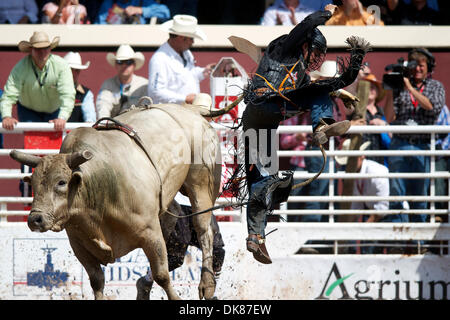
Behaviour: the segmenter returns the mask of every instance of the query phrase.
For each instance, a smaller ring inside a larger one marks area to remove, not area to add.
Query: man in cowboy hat
[[[34,32],[29,41],[21,41],[18,46],[21,52],[30,53],[15,65],[8,78],[1,101],[0,108],[2,116],[2,127],[8,130],[13,130],[15,125],[18,121],[31,122],[53,122],[55,130],[63,130],[66,122],[70,116],[74,105],[75,91],[71,71],[66,61],[61,57],[50,53],[59,43],[59,37],[55,37],[51,43],[48,36],[45,32]],[[17,103],[18,120],[12,117],[12,106]]]
[[[133,105],[137,105],[139,100],[143,96],[147,96],[147,89],[148,79],[137,75],[133,72],[143,67],[145,60],[144,55],[140,52],[135,52],[129,44],[121,44],[115,55],[112,53],[108,53],[106,58],[109,64],[116,69],[117,75],[109,79],[105,80],[100,89],[96,102],[97,108],[98,118],[107,117],[112,117],[116,116],[123,111],[129,108]]]
[[[78,82],[81,71],[87,69],[90,64],[89,60],[86,64],[82,64],[81,55],[77,52],[68,52],[64,57],[71,69],[76,92],[74,108],[68,122],[95,122],[96,118],[96,113],[94,101],[94,96],[91,90]]]
[[[376,177],[378,178],[355,179],[354,183],[353,192],[353,196],[388,197],[389,195],[389,177]],[[364,155],[362,155],[357,157],[356,172],[363,174],[386,175],[389,173],[388,168],[382,164],[372,160],[366,159]],[[389,202],[386,200],[374,201],[352,202],[351,207],[352,210],[389,210]],[[369,216],[363,216],[363,222],[379,222],[386,214],[372,214]],[[344,166],[348,163],[348,156],[336,156],[335,160],[339,165]],[[342,144],[341,151],[347,151],[350,149],[351,139],[346,139]],[[365,141],[359,148],[360,151],[370,149],[371,141]],[[361,253],[374,253],[374,247],[361,247]],[[357,217],[355,217],[356,222]]]
[[[161,29],[169,33],[169,39],[155,52],[150,61],[149,66],[149,79],[148,92],[155,103],[176,103],[181,104],[185,103],[192,104],[196,96],[200,91],[200,82],[208,76],[211,72],[214,64],[209,64],[204,68],[195,65],[194,57],[190,49],[194,43],[194,39],[206,40],[206,36],[203,31],[199,28],[196,17],[186,15],[175,15],[173,19],[162,24]]]

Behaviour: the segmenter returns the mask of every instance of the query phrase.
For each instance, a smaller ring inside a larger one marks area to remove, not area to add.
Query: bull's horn
[[[23,164],[34,168],[38,165],[42,158],[31,154],[21,152],[16,150],[12,150],[10,153],[10,157],[15,160]]]
[[[233,109],[235,107],[243,100],[244,96],[242,95],[240,95],[234,102],[227,106],[219,110],[205,111],[202,110],[200,113],[202,116],[207,117],[217,117],[227,113]]]
[[[80,152],[78,151],[73,153],[67,156],[66,161],[68,165],[71,169],[75,169],[76,168],[93,157],[93,153],[88,150],[84,150]]]

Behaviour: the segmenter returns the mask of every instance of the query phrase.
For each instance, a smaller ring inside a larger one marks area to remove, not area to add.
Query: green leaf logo
[[[352,273],[342,278],[338,279],[330,285],[328,289],[325,294],[327,296],[329,296],[335,288],[341,284],[348,278],[354,274],[355,273]]]

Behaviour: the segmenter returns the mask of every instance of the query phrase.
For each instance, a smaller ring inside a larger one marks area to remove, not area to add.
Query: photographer
[[[431,78],[431,74],[435,66],[435,59],[429,51],[423,48],[418,48],[410,51],[408,55],[408,64],[402,69],[403,81],[399,87],[392,88],[392,83],[386,83],[389,77],[384,76],[385,88],[394,90],[387,90],[387,99],[385,109],[386,119],[393,125],[434,125],[445,103],[445,91],[442,83]],[[387,158],[390,172],[429,172],[430,160],[427,156],[395,156]],[[396,178],[391,180],[390,191],[391,196],[416,195],[426,196],[428,192],[430,179],[404,179]],[[390,146],[390,150],[430,150],[430,134],[408,134],[394,134]],[[426,214],[408,216],[403,214],[385,216],[384,221],[401,222],[425,222],[427,218]],[[390,209],[427,209],[427,202],[410,202],[408,206],[407,202],[390,202]]]

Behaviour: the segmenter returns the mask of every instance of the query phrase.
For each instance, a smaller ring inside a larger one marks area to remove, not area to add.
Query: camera
[[[395,64],[390,64],[385,67],[385,71],[393,71],[383,75],[383,88],[390,90],[402,90],[404,86],[404,82],[403,78],[406,77],[408,78],[417,65],[417,61],[414,60],[410,61],[406,61],[402,58],[399,58]]]

